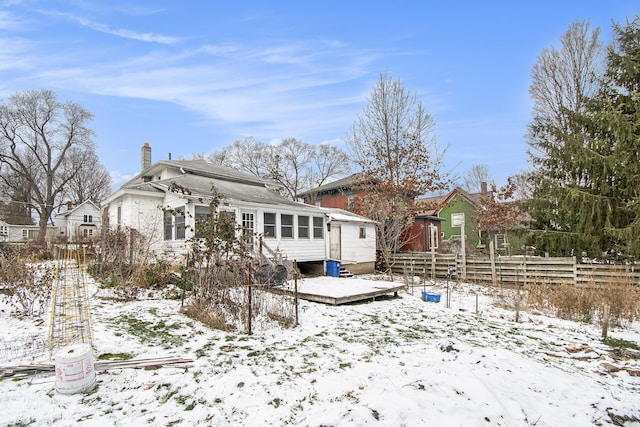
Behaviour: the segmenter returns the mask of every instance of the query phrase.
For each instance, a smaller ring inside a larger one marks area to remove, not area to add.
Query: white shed
[[[321,208],[327,213],[329,236],[327,240],[327,250],[330,260],[337,261],[354,274],[371,273],[375,271],[376,251],[376,226],[375,221],[341,209]]]

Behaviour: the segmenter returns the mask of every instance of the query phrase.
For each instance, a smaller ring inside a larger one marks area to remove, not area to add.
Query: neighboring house
[[[443,219],[434,215],[426,214],[421,214],[415,216],[412,224],[404,239],[406,243],[402,246],[401,251],[412,252],[436,252],[441,244],[441,234],[442,236],[441,225]]]
[[[470,193],[459,187],[455,188],[445,195],[428,198],[418,199],[415,203],[430,206],[425,211],[432,215],[436,215],[442,220],[441,227],[441,236],[444,241],[460,240],[463,227],[467,246],[482,249],[489,249],[485,246],[489,240],[493,240],[495,249],[499,251],[507,251],[509,244],[506,234],[491,232],[484,232],[477,230],[478,224],[474,219],[479,209],[482,209],[483,197],[491,197],[491,192],[487,190],[486,184],[483,183],[481,193]],[[438,207],[433,209],[433,205]],[[464,227],[461,226],[464,221]]]
[[[101,208],[97,206],[94,202],[88,200],[75,207],[70,203],[66,205],[65,209],[56,213],[54,220],[54,225],[58,228],[59,236],[64,238],[68,242],[85,242],[93,238],[99,234],[101,227]]]
[[[349,176],[315,188],[307,191],[298,195],[307,204],[328,208],[336,208],[348,211],[353,211],[356,198],[364,193],[364,190],[356,188],[357,179],[360,174],[354,174]]]
[[[352,175],[310,190],[299,195],[303,199],[305,203],[328,208],[337,208],[349,211],[353,211],[355,207],[355,201],[364,195],[366,191],[356,186],[359,174]],[[440,224],[442,220],[434,214],[422,214],[414,217],[414,222],[404,239],[406,243],[401,248],[402,251],[416,251],[427,252],[439,247],[441,239],[441,235]],[[375,224],[373,221],[371,226],[375,228]]]
[[[375,222],[369,219],[341,209],[323,209],[328,215],[328,223],[329,239],[327,239],[329,259],[339,261],[354,274],[369,273],[374,271],[376,258],[376,231]]]
[[[275,184],[230,168],[214,165],[203,160],[163,160],[151,165],[151,149],[146,143],[142,149],[142,172],[120,188],[103,202],[109,227],[131,227],[149,238],[151,251],[177,260],[186,254],[189,239],[197,232],[196,219],[210,214],[209,204],[214,187],[223,196],[218,211],[234,218],[237,225],[252,235],[261,237],[265,245],[263,252],[268,255],[268,248],[279,252],[289,260],[308,264],[302,267],[309,271],[322,271],[325,262],[328,258],[327,233],[328,213],[317,207],[289,200],[273,191]],[[257,237],[253,246],[258,247]]]
[[[9,243],[23,243],[35,241],[39,237],[40,230],[38,225],[21,225],[11,224],[0,220],[0,242]],[[56,233],[55,227],[48,226],[47,229],[47,240],[50,240]]]

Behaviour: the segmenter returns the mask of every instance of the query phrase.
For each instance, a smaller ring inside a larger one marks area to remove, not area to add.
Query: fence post
[[[577,286],[578,284],[578,269],[577,265],[576,256],[573,256],[573,270],[574,282],[574,286]]]
[[[299,304],[298,295],[298,281],[297,283],[298,275],[297,260],[293,260],[293,266],[294,272],[293,270],[294,280],[294,290],[295,312],[295,326],[299,326],[299,321],[298,302]]]
[[[248,313],[248,327],[247,325],[249,335],[252,335],[252,277],[251,264],[249,264],[248,267],[248,279],[249,277],[248,286],[248,309],[247,307]]]
[[[602,337],[603,339],[607,339],[608,335],[608,330],[610,314],[610,306],[605,304],[604,308],[604,312],[602,330]]]
[[[494,243],[492,239],[489,243],[490,255],[491,274],[492,276],[492,285],[495,287],[497,284],[496,270],[495,259],[495,252]]]

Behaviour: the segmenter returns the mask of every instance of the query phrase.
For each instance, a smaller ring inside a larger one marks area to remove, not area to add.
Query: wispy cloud
[[[15,16],[8,12],[0,11],[0,30],[11,31],[20,31],[25,24],[19,19]]]
[[[182,41],[182,39],[178,37],[167,36],[150,32],[137,32],[126,29],[114,29],[104,24],[92,21],[88,19],[72,14],[68,13],[44,10],[39,10],[39,12],[46,15],[62,17],[66,19],[93,30],[123,38],[147,42],[157,43],[167,45],[173,45]]]
[[[353,110],[363,99],[359,86],[342,92],[340,86],[368,75],[373,57],[369,53],[353,50],[341,52],[320,50],[318,46],[297,42],[292,44],[275,44],[258,48],[248,48],[240,45],[206,46],[199,49],[152,53],[124,58],[117,63],[110,59],[100,64],[94,62],[90,68],[53,67],[41,72],[40,79],[57,82],[63,86],[72,86],[79,90],[114,96],[147,99],[174,103],[201,114],[214,121],[241,128],[246,124],[262,123],[265,133],[291,136],[297,129],[319,129],[333,126],[345,117],[335,113],[336,108]]]

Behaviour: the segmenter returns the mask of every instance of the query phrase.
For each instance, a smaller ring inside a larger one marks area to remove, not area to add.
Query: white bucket
[[[66,394],[73,394],[91,391],[95,387],[96,377],[93,355],[90,345],[81,343],[66,346],[57,351],[54,357],[55,361],[55,371],[56,377],[55,388],[59,393]]]

